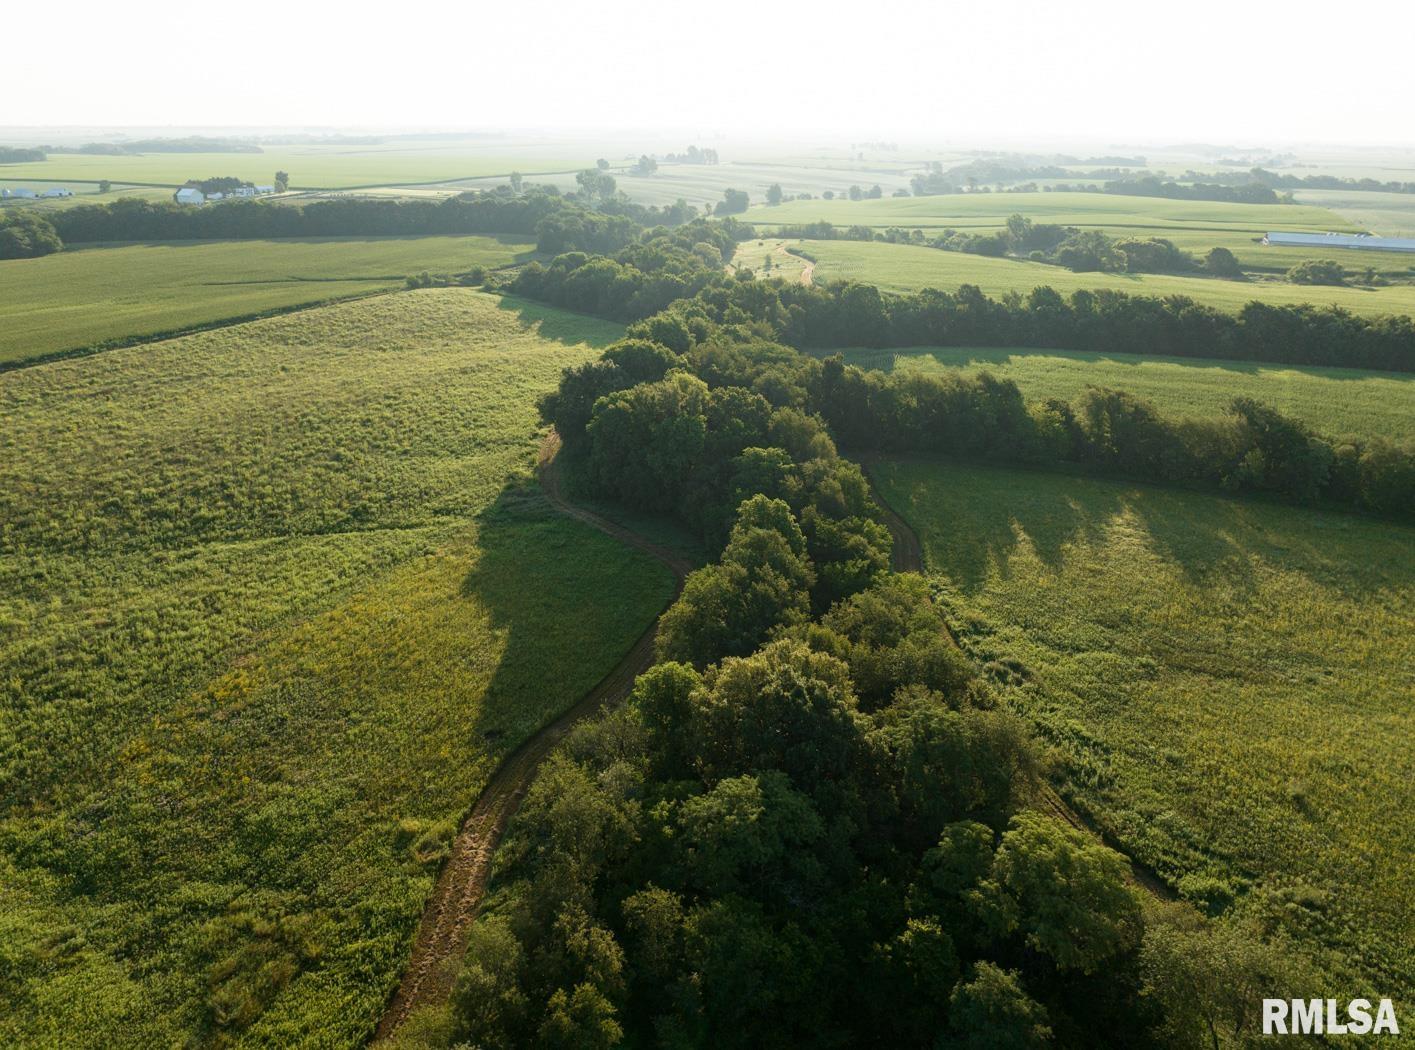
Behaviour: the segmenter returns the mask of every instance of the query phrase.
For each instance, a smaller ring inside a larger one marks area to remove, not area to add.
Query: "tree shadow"
[[[511,295],[500,295],[497,308],[515,314],[526,328],[533,328],[542,338],[568,345],[587,345],[596,349],[603,349],[623,337],[624,327],[618,323],[545,305]]]
[[[1255,595],[1272,569],[1294,574],[1355,603],[1415,589],[1415,529],[1342,511],[1304,508],[1254,498],[1146,485],[1123,480],[939,462],[940,471],[895,478],[889,485],[890,502],[924,537],[934,571],[949,576],[966,594],[975,594],[994,579],[1009,580],[1014,575],[1010,564],[1024,546],[1057,578],[1067,567],[1068,551],[1101,548],[1114,528],[1129,529],[1158,559],[1175,569],[1188,584],[1201,589],[1221,580],[1227,594],[1239,600]],[[937,486],[947,486],[954,477],[958,494],[939,496]],[[927,461],[894,461],[924,466]]]
[[[461,594],[485,609],[501,652],[471,726],[493,753],[505,753],[569,708],[608,674],[668,603],[675,589],[672,573],[647,555],[555,509],[533,480],[512,481],[477,519],[477,559],[462,581]]]
[[[1211,358],[1113,353],[1050,348],[926,347],[916,346],[883,350],[867,349],[846,349],[847,361],[860,367],[887,372],[895,371],[899,357],[928,357],[944,368],[994,367],[1011,365],[1033,357],[1055,357],[1086,364],[1101,364],[1136,367],[1147,364],[1163,364],[1198,370],[1209,370],[1248,375],[1279,371],[1318,379],[1361,380],[1376,378],[1404,383],[1415,383],[1415,373]],[[838,351],[812,351],[819,357]]]

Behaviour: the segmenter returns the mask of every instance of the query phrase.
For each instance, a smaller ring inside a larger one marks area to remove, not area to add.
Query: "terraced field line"
[[[1037,783],[1040,808],[1077,830],[1092,836],[1128,859],[1133,882],[1154,896],[1166,900],[1176,899],[1177,895],[1173,888],[1149,868],[1125,854],[1111,838],[1072,808],[1045,780],[1039,778]],[[857,458],[866,474],[873,497],[883,511],[885,522],[892,536],[891,566],[894,572],[911,572],[922,573],[924,569],[922,545],[915,531],[885,500],[874,479],[872,459]],[[959,644],[950,627],[944,626],[954,644]]]
[[[459,830],[423,914],[408,965],[399,986],[377,1028],[375,1040],[387,1038],[418,1007],[445,1003],[450,995],[470,931],[484,898],[494,852],[542,763],[578,722],[627,697],[637,676],[653,664],[657,617],[615,668],[571,708],[527,740],[499,765]],[[557,510],[656,558],[674,573],[676,599],[693,564],[676,553],[565,499],[556,457],[560,439],[552,431],[540,448],[539,474],[544,493]]]

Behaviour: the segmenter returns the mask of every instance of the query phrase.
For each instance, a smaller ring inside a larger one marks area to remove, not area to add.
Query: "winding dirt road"
[[[386,1039],[418,1007],[447,1002],[465,949],[470,929],[479,911],[490,873],[492,859],[509,821],[519,807],[542,762],[579,721],[627,697],[637,676],[653,663],[657,617],[617,666],[576,704],[517,748],[497,768],[459,830],[424,911],[411,955],[400,984],[378,1026],[374,1040]],[[563,495],[561,473],[555,461],[560,439],[552,432],[540,449],[539,475],[545,495],[557,510],[654,557],[671,570],[675,578],[675,600],[693,566],[682,556],[586,509],[569,503]]]

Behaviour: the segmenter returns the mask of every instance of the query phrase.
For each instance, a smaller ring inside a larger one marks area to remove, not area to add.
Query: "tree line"
[[[605,259],[570,259],[528,267],[515,290],[560,305],[624,321],[643,319],[668,305],[674,282],[663,282],[664,270],[719,316],[770,325],[775,338],[798,349],[929,346],[1032,347],[1111,353],[1214,358],[1311,366],[1415,371],[1415,321],[1406,315],[1359,316],[1336,306],[1275,305],[1253,300],[1234,315],[1182,296],[1150,297],[1104,289],[1063,294],[1047,286],[992,299],[970,284],[952,293],[928,288],[912,294],[887,295],[873,286],[847,281],[812,286],[724,274],[713,245],[683,247],[687,235],[680,233],[677,254],[661,255],[643,249],[662,240],[663,231],[651,231],[637,244]],[[755,236],[751,226],[733,222],[722,224],[717,248]],[[716,224],[698,223],[692,229],[714,228]]]
[[[732,303],[732,295],[770,291],[764,282],[730,280],[640,320],[598,360],[569,369],[539,410],[562,435],[567,465],[587,494],[645,512],[672,514],[698,530],[717,558],[693,574],[660,624],[656,665],[638,679],[628,704],[578,729],[545,766],[500,848],[493,901],[475,923],[448,1013],[423,1021],[418,1036],[435,1045],[745,1047],[773,1046],[983,1048],[1193,1046],[1244,1036],[1252,990],[1301,982],[1303,967],[1279,900],[1258,907],[1253,925],[1211,923],[1190,907],[1140,901],[1120,855],[1029,807],[1039,765],[1022,724],[1000,708],[994,684],[951,643],[944,617],[921,577],[889,574],[890,538],[859,467],[839,455],[834,440],[890,425],[876,445],[933,431],[986,448],[1032,415],[1012,385],[985,377],[912,394],[901,381],[807,356],[777,341],[773,328]],[[605,259],[547,268],[566,278]],[[1112,428],[1114,445],[1128,448],[1132,436]]]
[[[235,200],[204,208],[185,207],[169,202],[124,197],[105,204],[87,204],[48,213],[47,220],[64,243],[206,239],[257,239],[303,237],[445,235],[454,234],[518,234],[537,237],[540,250],[549,253],[577,250],[614,252],[635,240],[646,223],[681,221],[688,211],[674,207],[652,208],[615,202],[599,210],[536,186],[522,194],[468,193],[440,201],[361,198],[319,200],[304,204],[278,204],[253,200]]]

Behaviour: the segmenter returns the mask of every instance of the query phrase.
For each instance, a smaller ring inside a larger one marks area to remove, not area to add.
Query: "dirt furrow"
[[[636,677],[653,663],[657,618],[614,669],[569,710],[522,744],[498,766],[457,834],[423,914],[408,965],[399,986],[377,1028],[375,1040],[386,1038],[418,1007],[443,1003],[449,998],[470,930],[484,897],[495,849],[542,763],[577,722],[628,696]],[[555,457],[560,445],[554,432],[542,444],[539,466],[540,481],[547,498],[558,510],[658,559],[675,574],[675,600],[692,565],[678,554],[565,499]]]

